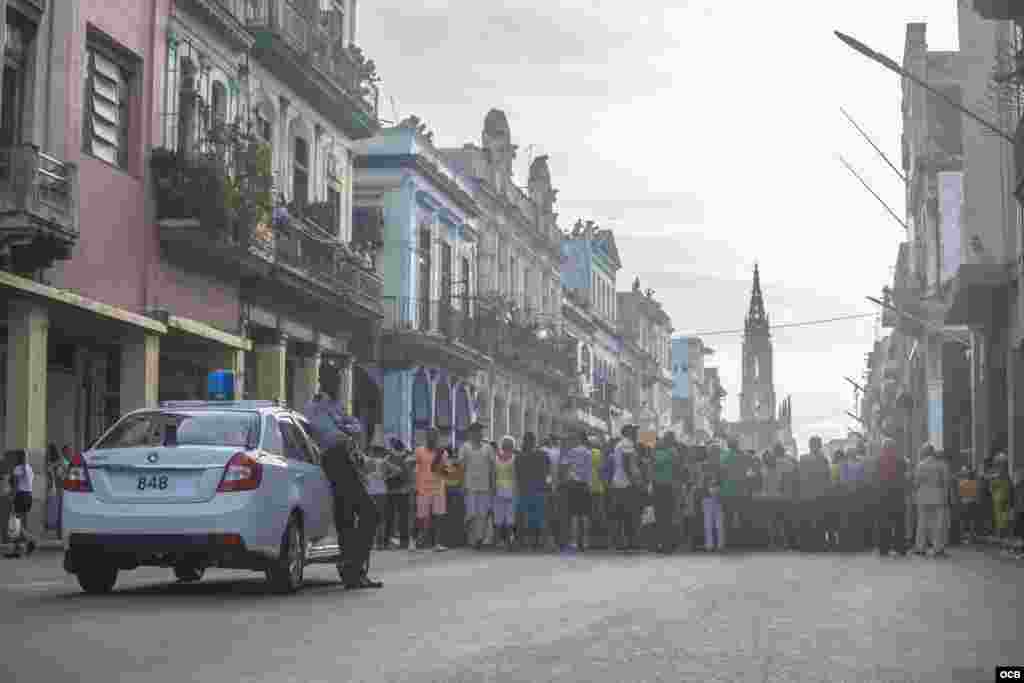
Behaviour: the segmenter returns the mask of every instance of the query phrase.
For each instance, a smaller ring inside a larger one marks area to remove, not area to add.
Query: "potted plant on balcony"
[[[371,59],[367,59],[361,48],[353,44],[349,48],[351,58],[355,66],[356,78],[356,86],[361,97],[366,97],[372,94],[375,88],[375,84],[379,82],[380,78],[376,71],[376,67],[375,62]]]

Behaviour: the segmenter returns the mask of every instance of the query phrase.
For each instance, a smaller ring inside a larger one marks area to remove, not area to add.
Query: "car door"
[[[321,462],[322,454],[314,439],[310,436],[312,432],[308,421],[300,415],[293,416],[311,457],[314,471],[307,479],[315,484],[316,490],[315,494],[321,505],[321,513],[323,521],[323,535],[327,536],[334,533],[334,498],[332,489]]]
[[[326,535],[324,529],[325,521],[323,500],[325,496],[322,473],[319,466],[315,464],[314,454],[309,448],[304,435],[290,415],[279,415],[278,419],[284,442],[285,456],[294,481],[300,493],[301,503],[305,517],[305,530],[308,541],[315,541]]]

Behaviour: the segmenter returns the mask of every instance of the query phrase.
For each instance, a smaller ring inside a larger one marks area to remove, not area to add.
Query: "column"
[[[302,410],[319,390],[320,386],[320,365],[322,357],[321,349],[317,349],[301,357],[294,381],[294,392],[296,408]]]
[[[254,398],[262,400],[276,400],[283,403],[286,399],[285,373],[285,367],[287,347],[287,337],[281,333],[270,343],[256,345],[254,349],[256,364],[256,389]]]
[[[341,358],[341,366],[339,371],[340,377],[340,387],[338,401],[342,409],[346,415],[351,415],[353,411],[354,387],[353,371],[354,363],[354,357],[350,355]]]
[[[987,434],[986,423],[986,397],[988,389],[987,376],[988,355],[987,341],[984,335],[973,330],[970,335],[970,379],[972,460],[974,464],[980,466],[988,455],[991,444]]]
[[[229,370],[234,373],[235,389],[235,396],[236,400],[243,400],[246,398],[245,389],[245,373],[246,375],[245,362],[246,353],[243,349],[227,348],[220,353],[218,364],[220,369]]]
[[[14,299],[9,302],[8,313],[6,412],[5,450],[26,449],[29,461],[38,474],[44,471],[44,457],[47,435],[47,365],[49,316],[46,306],[22,299]],[[37,487],[41,487],[44,479],[40,475]]]
[[[134,410],[155,407],[158,400],[160,356],[160,335],[146,331],[136,338],[123,343],[121,349],[121,366],[120,411],[122,415]]]

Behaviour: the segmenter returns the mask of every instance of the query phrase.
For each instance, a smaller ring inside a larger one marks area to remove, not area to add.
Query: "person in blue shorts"
[[[525,547],[531,547],[535,550],[540,550],[544,538],[547,477],[550,471],[549,461],[545,453],[536,446],[536,437],[531,431],[524,435],[521,452],[516,461],[516,474],[519,497],[520,516],[524,520],[526,527],[520,535],[521,544]]]

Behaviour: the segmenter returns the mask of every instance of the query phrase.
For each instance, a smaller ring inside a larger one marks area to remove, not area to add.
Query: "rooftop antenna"
[[[885,154],[871,138],[858,124],[848,112],[844,108],[840,107],[840,111],[849,122],[897,175],[905,185],[908,181],[906,175],[895,166]]]
[[[897,215],[895,211],[879,196],[863,178],[845,159],[842,155],[837,155],[841,163],[846,167],[848,171],[856,177],[859,181],[876,199],[899,224],[909,233],[910,229],[907,223]]]

